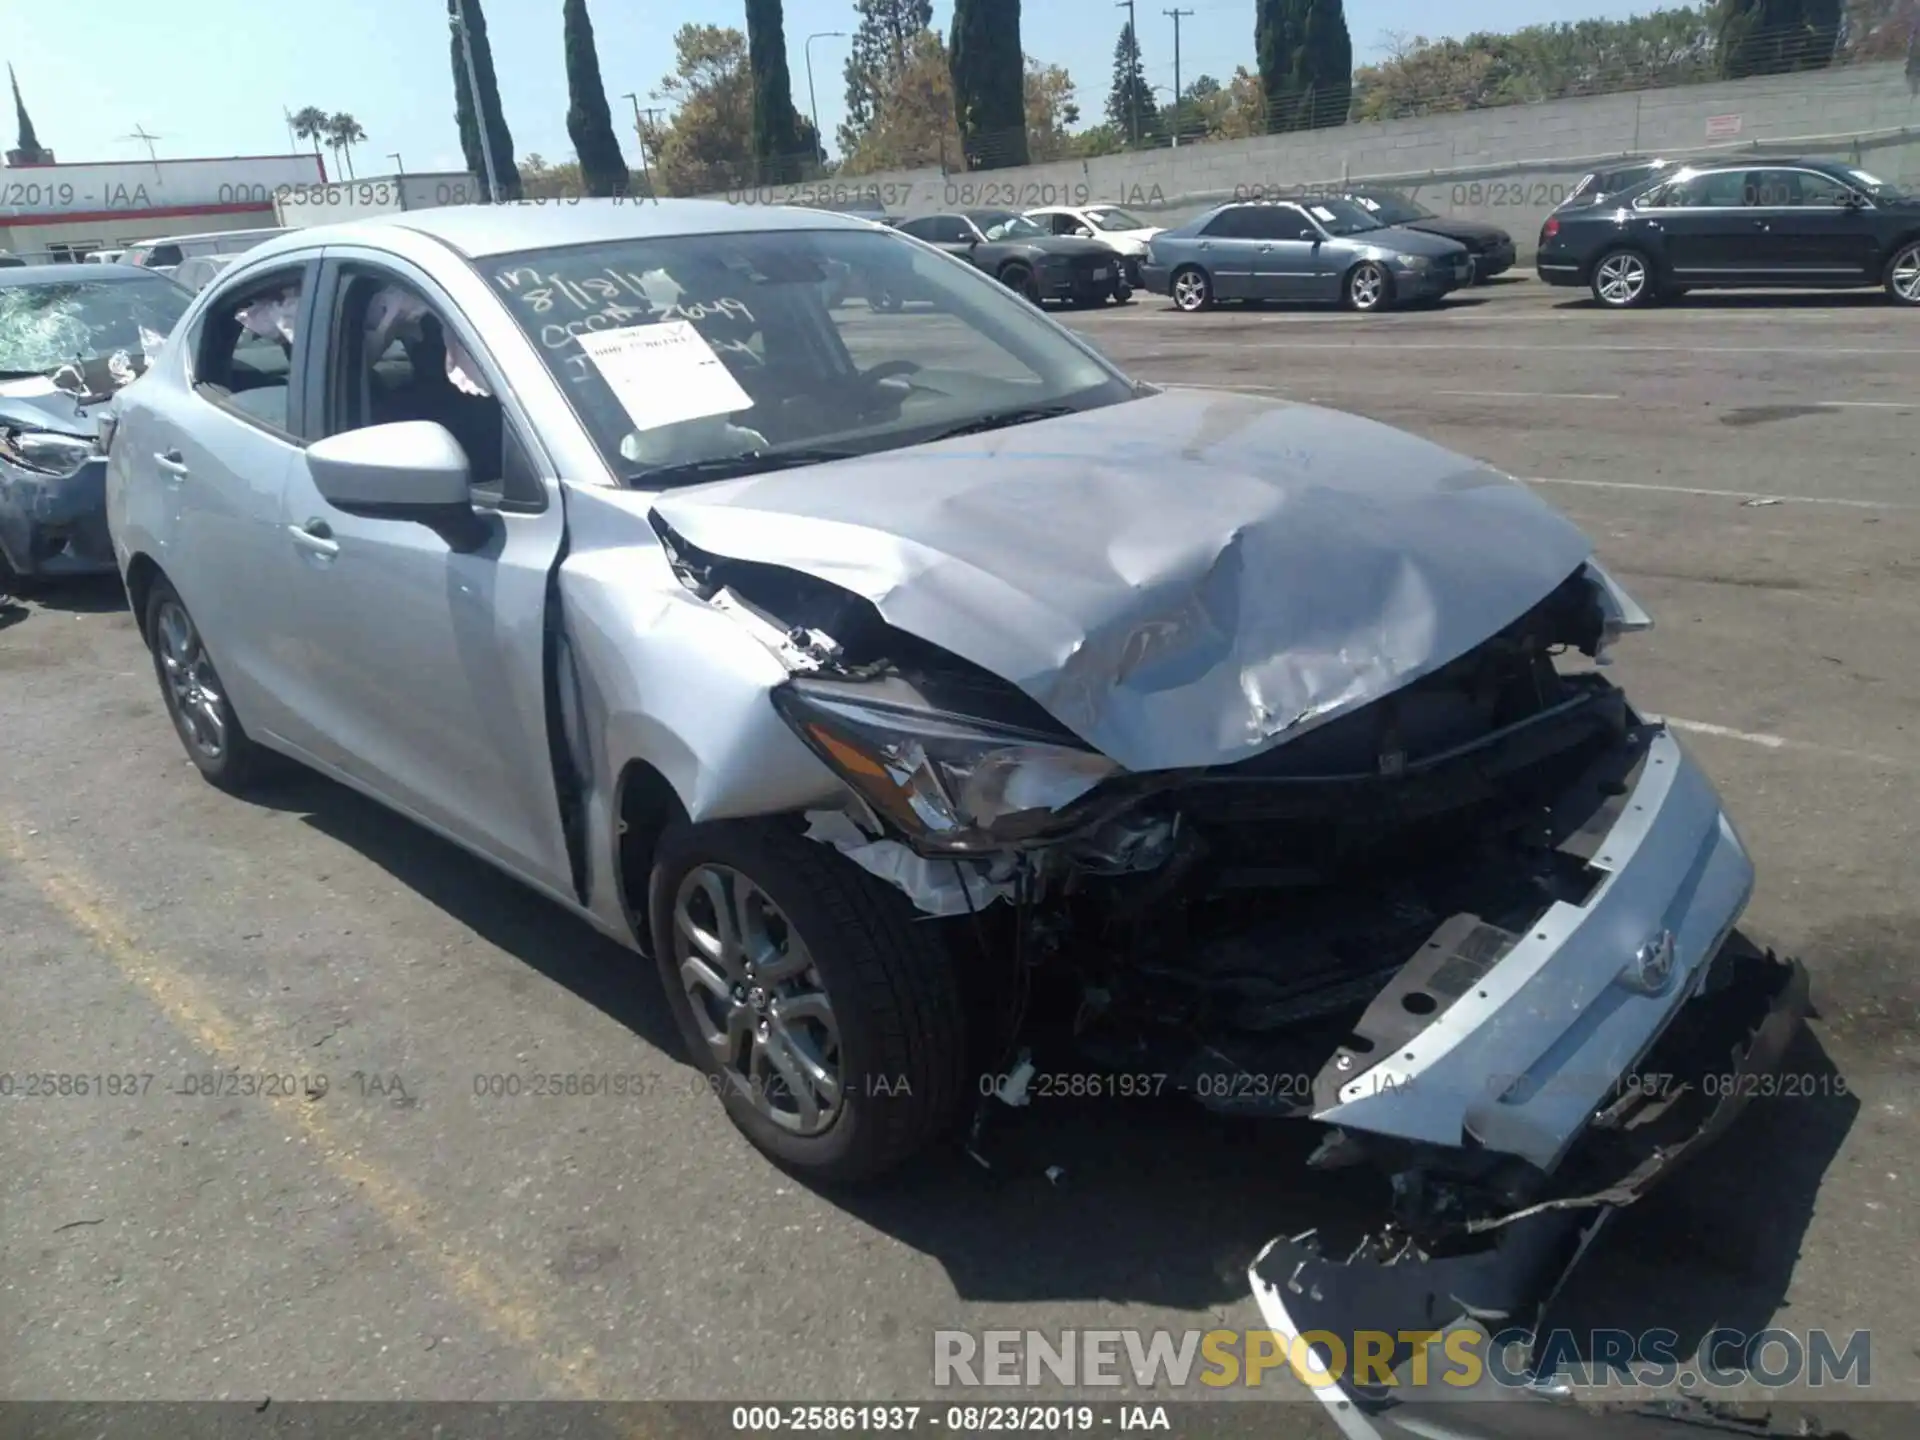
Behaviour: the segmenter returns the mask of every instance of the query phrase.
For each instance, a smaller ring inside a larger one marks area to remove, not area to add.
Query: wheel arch
[[[1670,270],[1654,247],[1636,238],[1612,238],[1595,248],[1581,264],[1578,282],[1584,286],[1591,286],[1595,269],[1606,256],[1621,251],[1629,251],[1639,255],[1649,268],[1649,279],[1657,285],[1671,279]]]
[[[165,572],[151,556],[143,551],[134,554],[125,571],[124,581],[136,629],[144,642],[152,642],[147,632],[147,606],[155,580],[165,578]]]
[[[648,894],[653,863],[661,836],[668,824],[687,815],[687,808],[667,775],[647,760],[635,758],[624,764],[615,783],[613,817],[616,834],[612,851],[616,868],[615,885],[633,933],[645,951],[652,950]]]

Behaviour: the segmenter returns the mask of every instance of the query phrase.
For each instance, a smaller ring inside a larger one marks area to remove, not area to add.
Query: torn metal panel
[[[1240,761],[1395,690],[1468,651],[1539,602],[1588,560],[1592,546],[1575,526],[1507,477],[1430,443],[1353,416],[1249,396],[1170,392],[1051,421],[915,449],[665,492],[654,499],[655,514],[678,535],[711,554],[799,570],[868,599],[888,622],[1011,681],[1089,744],[1132,771],[1207,766]]]
[[[951,918],[980,911],[997,900],[1013,901],[1016,889],[1012,858],[1002,856],[991,862],[962,859],[932,859],[920,856],[898,841],[875,838],[840,811],[808,811],[808,838],[833,846],[854,863],[899,889],[926,915]]]

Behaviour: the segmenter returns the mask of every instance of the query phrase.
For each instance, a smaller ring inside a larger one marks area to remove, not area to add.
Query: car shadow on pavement
[[[128,607],[127,593],[117,573],[34,582],[28,597],[35,609],[80,614],[101,614],[127,611]]]
[[[301,816],[305,823],[370,860],[427,901],[475,932],[480,938],[562,986],[674,1060],[684,1060],[684,1049],[651,962],[635,954],[536,892],[506,880],[487,863],[344,786],[312,771],[297,770],[249,793],[248,802]]]
[[[1844,309],[1872,312],[1895,309],[1882,289],[1876,287],[1833,291],[1694,291],[1680,298],[1664,300],[1651,309],[1697,311],[1704,314],[1748,310]],[[1554,302],[1551,308],[1566,311],[1610,311],[1616,308],[1602,305],[1589,294],[1583,292],[1576,296]]]

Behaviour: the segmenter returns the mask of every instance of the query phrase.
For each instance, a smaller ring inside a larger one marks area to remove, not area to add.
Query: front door
[[[1324,272],[1330,270],[1324,235],[1303,210],[1291,205],[1273,205],[1256,213],[1260,235],[1255,260],[1254,293],[1261,298],[1296,302],[1328,298]]]
[[[351,779],[557,894],[573,891],[546,726],[546,657],[549,578],[561,550],[565,518],[559,488],[516,403],[504,393],[497,370],[452,299],[421,271],[390,256],[330,247],[321,280],[313,437],[398,421],[437,421],[457,438],[472,465],[475,507],[492,533],[478,548],[457,547],[419,522],[348,515],[321,498],[304,461],[292,467],[280,517],[282,568],[297,617],[291,636],[305,684],[298,706],[306,722],[295,742]],[[468,303],[493,303],[475,276]]]
[[[1870,212],[1848,202],[1854,191],[1840,180],[1817,171],[1785,168],[1753,172],[1753,193],[1761,208],[1762,254],[1771,279],[1786,283],[1828,284],[1869,278],[1877,257]]]

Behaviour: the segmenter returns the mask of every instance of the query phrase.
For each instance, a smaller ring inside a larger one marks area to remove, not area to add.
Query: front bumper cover
[[[1332,1260],[1321,1254],[1314,1233],[1271,1242],[1249,1268],[1249,1279],[1265,1322],[1288,1343],[1320,1331],[1339,1340],[1343,1353],[1315,1344],[1308,1364],[1321,1364],[1314,1393],[1349,1440],[1411,1440],[1415,1436],[1610,1435],[1612,1424],[1575,1407],[1523,1368],[1510,1368],[1499,1383],[1488,1365],[1470,1387],[1439,1365],[1415,1365],[1416,1343],[1398,1337],[1425,1333],[1442,1354],[1452,1354],[1450,1336],[1466,1329],[1480,1355],[1491,1353],[1493,1337],[1514,1328],[1537,1335],[1543,1313],[1611,1218],[1723,1134],[1756,1091],[1751,1079],[1776,1071],[1808,1012],[1807,976],[1799,964],[1732,948],[1713,965],[1711,978],[1647,1058],[1673,1081],[1673,1097],[1649,1123],[1623,1128],[1617,1108],[1603,1114],[1559,1174],[1600,1188],[1561,1194],[1488,1224],[1489,1239],[1447,1256],[1394,1263]],[[1360,1335],[1393,1336],[1392,1385],[1365,1384],[1338,1369],[1337,1353],[1357,1356]],[[1509,1402],[1501,1408],[1449,1409],[1462,1401]]]
[[[10,467],[0,469],[0,550],[16,572],[24,576],[74,576],[112,573],[116,567],[106,519],[104,457],[96,456],[71,475],[59,478],[33,474]]]

